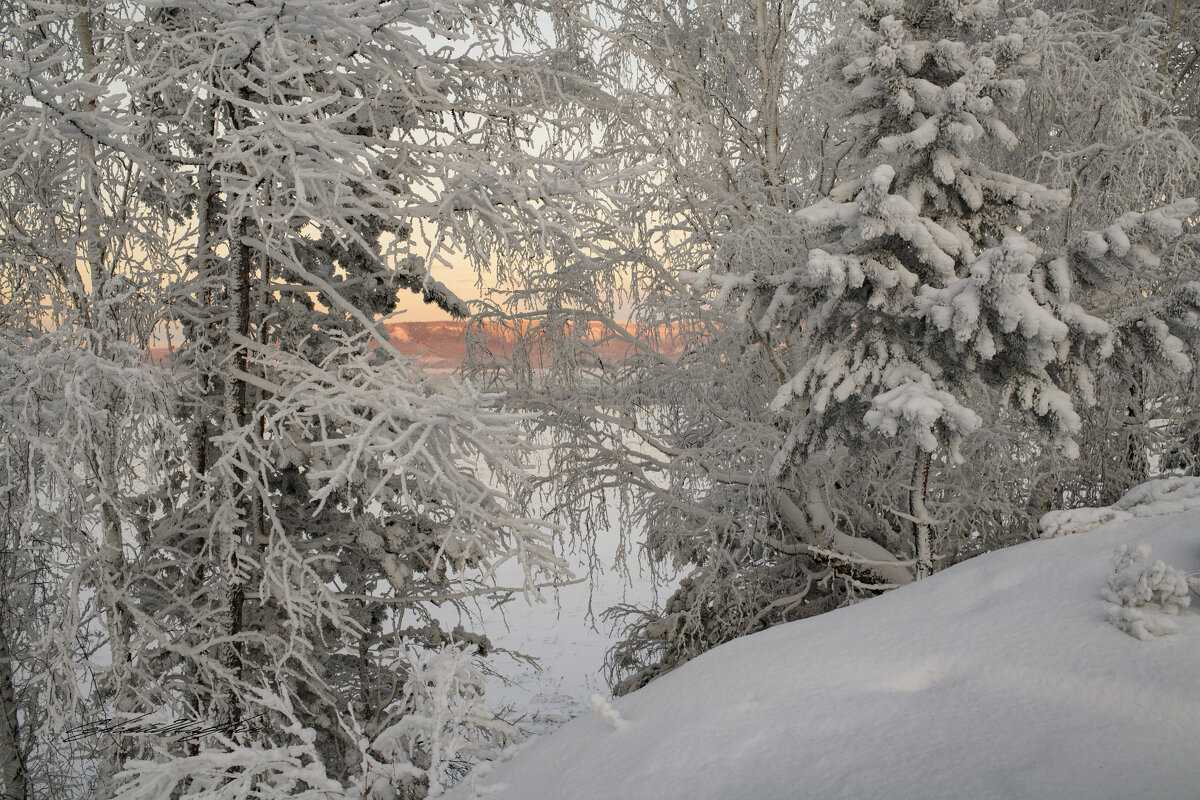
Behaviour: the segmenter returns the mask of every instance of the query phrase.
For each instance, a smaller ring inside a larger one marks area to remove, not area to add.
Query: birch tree
[[[479,172],[486,143],[481,120],[504,127],[521,114],[488,94],[497,66],[478,51],[495,16],[485,6],[448,4],[152,2],[6,5],[5,64],[5,375],[14,379],[5,418],[6,458],[32,448],[35,463],[58,459],[21,498],[62,519],[79,510],[82,539],[52,531],[46,547],[78,559],[45,575],[63,594],[65,633],[97,644],[59,654],[50,677],[18,673],[15,682],[43,682],[50,713],[35,735],[92,749],[99,779],[72,793],[127,797],[340,794],[417,797],[442,790],[464,758],[483,758],[512,733],[480,703],[476,659],[490,649],[485,637],[440,625],[430,608],[526,593],[561,573],[547,526],[523,513],[485,477],[490,469],[520,481],[524,442],[497,396],[451,380],[435,382],[388,343],[384,324],[404,289],[461,314],[463,305],[430,276],[408,240],[414,221],[435,213],[456,171]],[[174,343],[169,372],[146,362],[153,333]],[[495,587],[495,567],[513,557],[525,567],[521,586]],[[53,415],[30,428],[29,398],[44,396]],[[30,786],[6,756],[8,792]],[[19,731],[7,751],[29,754],[30,731]],[[35,375],[26,364],[46,353]]]
[[[148,486],[158,475],[164,443],[171,439],[169,381],[145,360],[145,350],[157,318],[158,266],[174,241],[167,209],[139,202],[147,178],[143,166],[110,144],[116,134],[102,87],[117,77],[112,63],[99,58],[94,30],[107,18],[73,4],[32,7],[4,3],[3,140],[0,144],[0,224],[3,228],[3,419],[6,478],[7,602],[36,601],[41,612],[2,615],[14,689],[21,699],[11,739],[24,754],[24,784],[14,776],[5,791],[14,794],[77,796],[95,779],[87,771],[110,771],[116,765],[84,741],[62,742],[64,730],[103,710],[132,708],[132,628],[127,590],[129,521],[143,511]]]

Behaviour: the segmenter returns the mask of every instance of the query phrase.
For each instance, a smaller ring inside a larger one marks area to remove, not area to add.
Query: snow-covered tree
[[[789,210],[819,198],[838,175],[848,146],[836,124],[820,126],[832,93],[823,70],[807,61],[806,46],[842,16],[788,2],[761,4],[563,4],[553,17],[561,27],[555,64],[588,64],[602,80],[579,87],[566,83],[570,98],[561,116],[590,123],[581,131],[557,129],[545,159],[575,157],[573,176],[609,176],[608,195],[591,193],[592,204],[546,201],[532,221],[551,250],[549,256],[505,263],[515,277],[510,310],[496,309],[522,343],[502,385],[541,416],[553,437],[551,466],[558,509],[578,522],[585,537],[605,518],[589,510],[616,501],[623,524],[644,528],[651,551],[686,561],[712,553],[709,544],[747,539],[734,549],[777,548],[771,531],[780,504],[797,513],[793,498],[781,498],[760,473],[780,443],[760,390],[776,378],[771,356],[755,346],[763,339],[696,300],[677,279],[680,268],[788,261],[795,251]],[[808,570],[803,548],[786,545],[789,579]],[[850,584],[833,581],[812,591],[843,596]],[[657,350],[683,346],[678,360]],[[522,353],[536,360],[537,372],[526,369]],[[756,594],[771,603],[771,591]]]
[[[608,99],[595,90],[577,102],[605,105],[596,118],[604,155],[644,167],[606,216],[585,214],[549,269],[528,268],[515,295],[532,300],[515,318],[531,342],[525,352],[554,357],[541,374],[514,370],[507,376],[545,416],[558,445],[552,471],[560,510],[584,527],[597,521],[587,510],[602,494],[621,502],[623,524],[644,527],[649,556],[689,568],[688,577],[663,610],[622,609],[631,628],[611,663],[623,691],[733,636],[840,605],[972,554],[1033,535],[1036,515],[1031,493],[1082,437],[1079,415],[1105,386],[1104,358],[1132,359],[1135,330],[1105,313],[1081,278],[1090,268],[1083,226],[1105,230],[1120,214],[1083,223],[1077,212],[1064,245],[1069,212],[1092,201],[1040,182],[1021,135],[1036,128],[1021,105],[1023,78],[1034,79],[1061,22],[1014,7],[998,17],[994,3],[864,4],[857,24],[822,4],[690,5],[686,8],[609,5],[560,17],[601,38],[589,48]],[[1168,194],[1132,204],[1149,217],[1119,253],[1102,256],[1128,272],[1186,247],[1189,207]],[[1190,304],[1184,291],[1130,299],[1128,316],[1153,321],[1155,364],[1180,369]],[[617,320],[630,307],[632,326]]]
[[[1130,210],[1147,210],[1193,194],[1200,175],[1200,133],[1193,88],[1197,77],[1195,15],[1187,14],[1183,3],[1161,2],[1042,3],[1052,22],[1030,45],[1038,55],[1038,68],[1022,72],[1028,89],[1010,123],[1020,139],[1013,151],[994,154],[1012,171],[1026,170],[1043,182],[1070,189],[1070,206],[1043,235],[1053,243],[1075,239],[1077,251],[1088,236],[1095,237]],[[1153,463],[1187,469],[1196,461],[1187,421],[1194,401],[1194,376],[1184,379],[1145,368],[1145,362],[1118,344],[1114,360],[1099,372],[1096,389],[1100,400],[1092,409],[1082,410],[1081,458],[1069,462],[1047,451],[1032,465],[1039,489],[1029,498],[1034,518],[1054,506],[1107,505],[1147,477]],[[1195,229],[1159,252],[1152,263],[1115,263],[1098,277],[1088,257],[1072,263],[1084,269],[1073,276],[1079,302],[1100,310],[1119,335],[1136,340],[1144,297],[1156,294],[1160,310],[1171,316],[1172,295],[1195,278]],[[1023,4],[1010,4],[1007,13],[1022,13]]]
[[[1026,234],[1070,202],[1066,194],[991,168],[976,159],[974,143],[989,140],[1012,147],[1017,141],[999,115],[1019,99],[1022,83],[1005,74],[1025,53],[1024,39],[1049,22],[1042,14],[974,47],[926,34],[950,23],[979,28],[995,11],[989,4],[939,5],[882,2],[861,8],[869,29],[858,36],[844,66],[859,127],[857,154],[865,175],[834,188],[829,198],[797,214],[809,248],[801,263],[780,274],[700,275],[696,285],[743,303],[746,316],[761,330],[804,328],[799,344],[802,360],[771,402],[776,411],[790,411],[795,420],[773,470],[786,472],[798,447],[810,452],[868,429],[909,438],[917,447],[909,506],[916,537],[917,576],[928,574],[933,566],[925,497],[929,458],[943,446],[956,462],[958,442],[982,422],[966,400],[977,383],[1001,389],[1003,403],[1036,416],[1055,443],[1071,453],[1080,421],[1068,392],[1078,391],[1086,403],[1094,402],[1094,365],[1111,354],[1111,325],[1086,313],[1071,297],[1070,256],[1050,257]],[[1194,205],[1183,204],[1151,213],[1150,236],[1177,237]],[[1157,353],[1169,362],[1183,347],[1163,326]],[[1121,256],[1130,250],[1129,240],[1115,232]],[[1186,356],[1172,365],[1187,369]]]
[[[89,16],[79,5],[2,5],[4,66],[0,71],[0,230],[0,272],[3,397],[1,414],[5,468],[5,603],[28,603],[29,613],[0,613],[20,709],[8,736],[23,752],[25,779],[7,781],[5,791],[16,796],[77,796],[115,763],[97,742],[61,740],[64,731],[107,709],[129,709],[132,628],[127,603],[129,522],[145,510],[177,433],[170,419],[173,383],[147,359],[146,348],[158,317],[162,258],[175,241],[168,208],[138,202],[147,180],[142,166],[108,143],[113,131],[103,94],[94,90],[112,78],[111,66],[96,58],[92,26],[103,23],[103,15]]]
[[[489,94],[494,65],[470,46],[496,16],[483,4],[332,3],[195,2],[5,4],[3,321],[5,457],[32,481],[12,519],[32,508],[76,527],[46,533],[46,553],[60,559],[44,576],[61,596],[63,630],[48,632],[42,645],[89,641],[49,662],[53,675],[19,673],[16,682],[75,686],[74,696],[36,695],[49,709],[37,738],[89,748],[99,779],[69,793],[149,797],[340,791],[368,797],[420,796],[444,785],[459,756],[479,757],[508,730],[483,712],[469,661],[488,650],[485,638],[440,624],[432,606],[465,608],[469,599],[531,592],[560,571],[545,525],[528,517],[491,485],[490,470],[519,481],[525,443],[496,396],[450,379],[435,381],[390,346],[384,322],[405,289],[460,314],[463,306],[427,273],[408,239],[414,220],[433,214],[455,171],[479,170],[487,132],[510,121]],[[495,587],[494,568],[513,557],[526,568],[521,587]],[[170,370],[149,363],[154,332],[172,342]],[[15,746],[28,755],[32,732],[25,730]],[[423,671],[437,676],[437,692],[421,685]],[[446,722],[427,731],[415,717]]]
[[[1102,227],[1132,208],[1145,209],[1193,193],[1200,168],[1200,133],[1196,121],[1194,88],[1200,77],[1200,63],[1196,58],[1200,27],[1183,3],[1172,0],[1098,0],[1094,2],[1020,0],[1002,3],[999,25],[1008,16],[1027,15],[1033,7],[1050,14],[1050,24],[1027,43],[1038,58],[1038,68],[1022,72],[1027,89],[1010,124],[1020,140],[1004,159],[1011,171],[1031,170],[1040,182],[1069,189],[1071,200],[1068,212],[1059,218],[1058,234],[1063,241],[1083,228]]]

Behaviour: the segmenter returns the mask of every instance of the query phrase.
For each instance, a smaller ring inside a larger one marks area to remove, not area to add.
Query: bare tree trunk
[[[1127,485],[1121,488],[1121,496],[1129,489],[1148,480],[1150,476],[1150,469],[1145,440],[1147,422],[1146,417],[1146,374],[1144,369],[1135,369],[1129,385],[1130,398],[1127,403],[1128,432],[1126,450],[1126,459],[1128,474]]]
[[[212,325],[207,316],[211,313],[213,290],[209,280],[213,271],[212,249],[214,236],[213,227],[213,218],[216,195],[210,168],[206,167],[198,171],[197,188],[200,201],[197,205],[196,254],[190,265],[200,279],[201,289],[200,300],[202,304],[200,315],[207,333]],[[195,409],[192,424],[194,475],[204,477],[208,470],[208,451],[210,434],[206,408],[201,404]],[[218,105],[214,101],[208,108],[206,133],[209,141],[215,138]],[[206,365],[201,379],[203,396],[207,396],[211,388],[212,377]]]
[[[909,498],[909,512],[913,526],[916,567],[916,578],[920,580],[932,574],[933,568],[931,533],[931,522],[926,505],[927,487],[932,454],[918,450],[915,458]]]
[[[247,503],[245,482],[250,478],[241,467],[234,469],[233,484],[226,486],[227,501],[235,505],[238,525],[221,532],[219,554],[221,560],[223,633],[228,639],[222,650],[222,664],[230,672],[229,679],[241,683],[244,652],[238,640],[243,628],[245,589],[238,553],[252,516],[251,503]],[[248,231],[248,221],[243,213],[233,225],[230,246],[231,261],[228,294],[232,301],[235,332],[244,339],[249,335],[249,314],[251,255],[244,241]],[[247,424],[247,384],[243,378],[227,375],[224,384],[224,424],[241,428]],[[240,375],[245,375],[248,365],[247,346],[230,338],[231,361]],[[241,716],[231,684],[225,692],[227,718],[223,724],[236,723]]]

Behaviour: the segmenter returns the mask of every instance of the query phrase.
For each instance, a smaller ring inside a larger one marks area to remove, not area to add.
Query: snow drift
[[[868,602],[756,634],[717,648],[626,698],[592,703],[596,710],[527,745],[508,762],[481,769],[451,796],[533,800],[636,798],[795,800],[799,798],[1114,798],[1197,798],[1200,794],[1200,702],[1196,678],[1200,655],[1200,615],[1194,607],[1178,610],[1173,634],[1140,641],[1109,623],[1107,594],[1116,548],[1149,546],[1154,556],[1186,574],[1200,571],[1200,493],[1160,482],[1166,492],[1140,486],[1139,511],[1084,533],[1044,539],[985,555]],[[1167,515],[1146,513],[1159,501],[1172,504]],[[1070,527],[1061,516],[1053,519],[1058,533]]]

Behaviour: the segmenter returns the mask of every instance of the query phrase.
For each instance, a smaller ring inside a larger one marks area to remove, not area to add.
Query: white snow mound
[[[1196,800],[1200,795],[1200,709],[1196,678],[1200,655],[1200,616],[1194,606],[1179,611],[1176,635],[1142,642],[1106,623],[1105,589],[1117,545],[1150,546],[1155,557],[1188,574],[1200,570],[1200,511],[1188,486],[1163,486],[1160,480],[1121,500],[1128,517],[1080,535],[1036,541],[969,560],[931,578],[858,605],[740,639],[696,659],[628,697],[594,704],[598,709],[527,745],[512,760],[455,788],[450,797],[488,796],[489,800],[641,800],[798,800],[802,798],[893,798],[973,800],[1032,798]],[[1183,513],[1150,514],[1156,497],[1160,509],[1171,503]]]
[[[1179,477],[1150,481],[1133,488],[1112,506],[1097,508],[1085,508],[1051,511],[1044,515],[1039,522],[1043,538],[1052,538],[1087,531],[1106,523],[1134,518],[1177,514],[1200,508],[1200,478],[1190,477]]]

